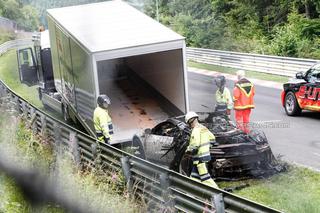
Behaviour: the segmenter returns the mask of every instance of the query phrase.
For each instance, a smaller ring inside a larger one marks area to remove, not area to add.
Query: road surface
[[[283,156],[284,160],[309,167],[320,171],[320,113],[310,112],[304,112],[300,117],[290,117],[286,115],[280,101],[281,90],[262,86],[256,85],[255,103],[256,107],[252,112],[251,121],[255,123],[255,127],[262,129],[266,134],[274,154]],[[213,107],[215,103],[214,98],[216,87],[212,81],[212,77],[194,73],[188,71],[189,100],[190,104],[190,109],[196,111],[208,111],[208,109],[201,105]],[[232,89],[234,83],[231,81],[227,81],[227,88]]]

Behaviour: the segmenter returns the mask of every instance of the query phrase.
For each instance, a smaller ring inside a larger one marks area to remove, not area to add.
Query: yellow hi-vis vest
[[[233,107],[233,102],[231,94],[229,89],[225,87],[223,93],[221,93],[219,89],[217,89],[216,94],[216,101],[219,105],[219,103],[225,104],[227,105],[227,109],[231,110]]]
[[[211,160],[210,151],[210,143],[215,141],[215,136],[204,126],[200,124],[197,124],[192,130],[189,145],[186,150],[189,151],[193,153],[193,164],[197,164],[203,162],[207,162]]]
[[[93,122],[94,120],[94,126],[98,140],[104,141],[104,137],[107,139],[111,140],[113,133],[113,126],[111,118],[107,110],[102,108],[98,106],[94,111]]]

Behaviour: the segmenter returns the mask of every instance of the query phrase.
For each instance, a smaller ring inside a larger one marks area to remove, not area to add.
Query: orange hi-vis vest
[[[254,102],[253,98],[255,93],[255,89],[253,84],[247,79],[245,78],[243,78],[236,82],[233,92],[234,109],[236,110],[249,109],[254,108]]]

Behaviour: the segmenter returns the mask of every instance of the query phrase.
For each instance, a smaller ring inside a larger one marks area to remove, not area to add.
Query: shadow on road
[[[300,117],[309,118],[317,120],[320,120],[320,112],[303,111],[300,116]]]

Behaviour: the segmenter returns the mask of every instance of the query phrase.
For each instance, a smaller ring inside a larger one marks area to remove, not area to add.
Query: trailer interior
[[[183,63],[178,59],[182,57],[182,49],[173,50],[146,54],[100,61],[97,63],[99,94],[107,94],[111,99],[110,113],[113,121],[115,130],[114,141],[119,141],[127,139],[140,132],[144,129],[149,128],[166,119],[171,116],[177,116],[182,114],[185,110],[185,97],[180,94],[184,94],[184,80]]]

